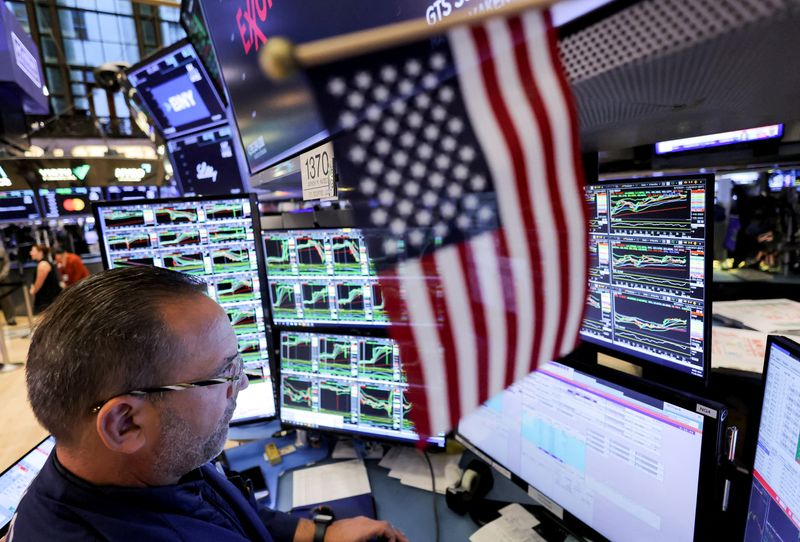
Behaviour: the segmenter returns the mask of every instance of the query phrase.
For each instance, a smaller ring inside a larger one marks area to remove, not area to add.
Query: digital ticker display
[[[92,203],[98,202],[104,199],[103,189],[100,187],[75,187],[69,188],[39,189],[39,195],[42,201],[44,218],[59,218],[69,216],[73,216],[90,215],[92,211],[91,207]]]
[[[165,138],[170,138],[225,121],[225,111],[224,106],[191,44],[185,41],[130,68],[127,73],[127,78],[131,86],[138,91],[138,96]]]
[[[229,126],[221,126],[202,132],[169,141],[167,147],[174,168],[174,172],[186,195],[218,195],[239,193],[243,191],[243,181],[236,155],[232,131]]]
[[[156,186],[127,186],[122,185],[118,186],[109,186],[106,188],[107,198],[108,201],[132,200],[139,199],[158,199],[159,195],[159,188]]]
[[[360,229],[321,230],[268,231],[263,234],[273,320],[281,325],[340,325],[383,326],[389,323],[383,295],[372,263],[368,255],[365,239]]]
[[[586,341],[607,345],[615,350],[701,377],[705,372],[706,312],[707,178],[700,176],[675,179],[649,179],[621,182],[614,181],[586,187],[586,198],[590,213],[590,262],[589,293],[581,335]]]
[[[0,192],[0,222],[13,222],[34,220],[39,218],[39,214],[34,193],[32,190],[16,190],[10,191]]]
[[[240,393],[232,422],[274,416],[275,408],[269,361],[269,348],[266,336],[266,322],[261,295],[262,287],[257,244],[250,198],[238,198],[166,200],[109,204],[100,205],[97,213],[105,263],[108,268],[139,266],[157,266],[200,277],[208,284],[208,295],[219,303],[226,312],[239,341],[239,349],[249,381],[249,387]]]
[[[407,396],[408,382],[400,357],[400,348],[392,339],[345,335],[337,335],[282,331],[281,335],[280,354],[281,381],[280,386],[281,418],[283,422],[304,427],[330,429],[379,437],[411,441],[420,440],[410,416],[413,406]],[[430,441],[442,444],[444,439],[438,438]]]

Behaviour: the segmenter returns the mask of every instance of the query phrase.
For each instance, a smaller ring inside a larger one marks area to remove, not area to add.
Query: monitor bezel
[[[720,475],[719,468],[722,455],[727,410],[725,406],[705,398],[629,375],[601,365],[565,359],[560,359],[559,363],[587,375],[653,398],[673,404],[704,416],[704,425],[698,473],[698,491],[695,512],[695,525],[693,541],[707,540],[718,524],[719,512],[722,508],[723,481]],[[456,429],[454,438],[530,495],[535,492],[541,494],[550,499],[544,492],[533,486],[471,442]],[[567,510],[556,501],[551,499],[563,512],[561,519],[545,507],[540,511],[567,531],[596,540],[608,541],[607,538]],[[708,412],[714,412],[714,417],[709,416]]]
[[[29,223],[41,220],[43,217],[39,200],[38,189],[29,188],[25,189],[19,188],[21,189],[3,190],[0,192],[5,193],[26,192],[30,192],[33,200],[33,205],[36,213],[36,217],[21,219],[0,219],[0,224]],[[69,215],[73,217],[77,215]]]
[[[747,451],[749,457],[753,458],[753,463],[752,468],[749,473],[749,483],[747,486],[748,495],[747,502],[747,514],[749,515],[750,509],[752,502],[752,494],[755,475],[755,457],[758,450],[758,442],[761,429],[761,419],[763,416],[763,410],[766,390],[769,373],[769,360],[772,347],[776,345],[788,351],[790,355],[800,362],[800,344],[783,335],[774,334],[767,336],[764,358],[764,362],[759,387],[759,392],[761,399],[759,406],[760,412],[757,429],[755,437],[751,440],[749,448]],[[747,524],[746,520],[743,527],[743,534],[746,532]]]
[[[193,202],[202,203],[209,201],[228,200],[249,200],[251,207],[251,218],[253,229],[259,280],[262,285],[266,284],[266,265],[261,238],[260,218],[257,195],[250,193],[227,195],[131,200],[105,201],[93,206],[95,222],[100,236],[105,235],[100,213],[102,209],[135,205],[156,205]],[[275,388],[277,363],[272,339],[271,316],[268,306],[265,306],[264,297],[262,289],[261,302],[262,309],[265,319],[265,333],[268,352],[270,356],[269,365],[273,388],[273,414],[237,419],[230,422],[231,426],[246,424],[261,421],[267,421],[277,419],[279,414]],[[109,255],[103,242],[99,242],[103,269],[109,269]]]
[[[598,354],[605,354],[642,367],[643,373],[647,379],[664,383],[671,386],[692,391],[699,392],[707,387],[710,379],[711,365],[713,260],[713,224],[708,221],[713,218],[714,188],[715,175],[706,173],[697,174],[601,179],[588,182],[586,188],[615,184],[645,182],[675,181],[689,179],[704,179],[706,188],[705,201],[706,212],[704,233],[705,251],[704,279],[705,285],[703,294],[704,314],[703,377],[697,376],[667,364],[650,360],[637,353],[579,334],[583,349],[588,348]]]
[[[277,369],[275,373],[277,381],[277,385],[275,389],[276,404],[279,420],[282,428],[299,429],[320,432],[371,441],[397,444],[420,445],[432,448],[443,448],[446,443],[446,437],[428,437],[423,440],[417,432],[418,439],[414,440],[388,435],[376,434],[355,430],[323,426],[312,427],[301,423],[294,423],[285,419],[282,415],[282,369],[281,350],[279,346],[277,351],[276,358]],[[379,338],[394,340],[386,334],[380,335],[365,335],[354,329],[339,329],[332,331],[320,331],[316,329],[276,326],[275,331],[277,344],[280,345],[283,333],[305,333],[313,335],[333,335],[363,338]]]
[[[135,97],[139,106],[147,113],[151,125],[161,136],[166,141],[189,134],[206,130],[213,126],[228,122],[228,110],[225,102],[220,96],[218,89],[208,74],[204,64],[190,40],[186,37],[167,47],[163,48],[125,69],[124,86],[135,91]],[[176,129],[174,133],[166,134],[157,117],[152,110],[147,100],[143,99],[142,94],[137,85],[133,85],[128,78],[130,74],[137,72],[159,61],[165,57],[186,46],[191,47],[205,80],[209,82],[215,98],[223,114],[223,118],[217,121],[211,121],[207,124],[190,128],[185,128],[181,130]]]
[[[181,0],[179,19],[179,23],[185,32],[187,41],[192,44],[205,70],[217,92],[218,96],[226,107],[230,104],[227,98],[227,90],[224,79],[222,76],[222,71],[217,58],[215,49],[209,33],[209,41],[214,52],[214,60],[219,71],[219,81],[209,75],[205,58],[200,56],[192,39],[192,35],[184,18],[184,14],[191,14],[187,7],[188,3],[191,1],[195,2],[203,23],[208,33],[208,22],[201,0]]]
[[[19,465],[21,461],[49,439],[54,438],[52,435],[48,435],[41,440],[22,455],[4,470],[0,474],[0,478],[1,478],[14,468]],[[0,537],[5,536],[13,519],[12,515],[12,519],[0,527]],[[19,507],[19,503],[17,503],[17,508]],[[55,452],[52,450],[51,454]]]

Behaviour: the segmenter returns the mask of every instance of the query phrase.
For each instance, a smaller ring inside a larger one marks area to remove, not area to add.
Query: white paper
[[[359,457],[358,452],[355,447],[354,441],[350,440],[340,439],[336,443],[331,455],[331,459],[353,459]],[[377,446],[369,446],[365,447],[363,459],[381,459],[383,456],[383,448],[379,445]]]
[[[540,522],[519,505],[515,503],[506,507],[500,511],[501,517],[487,524],[477,531],[469,538],[470,542],[518,542],[523,541],[546,542],[544,538],[532,529]],[[519,507],[511,510],[507,510],[513,507]]]
[[[378,465],[390,468],[389,477],[398,479],[402,484],[431,492],[431,473],[424,456],[414,448],[397,446],[387,452],[384,458]],[[447,487],[455,484],[461,478],[461,471],[458,467],[462,454],[429,454],[433,468],[437,493],[444,494]]]
[[[712,331],[712,352],[711,357],[712,367],[727,368],[762,373],[765,353],[767,334],[759,331],[713,326]]]
[[[387,451],[383,458],[379,463],[379,466],[385,468],[392,469],[396,460],[402,453],[404,448],[400,446],[394,446]]]
[[[767,333],[795,330],[800,330],[800,303],[787,299],[770,299],[766,300],[744,300],[721,302],[714,302],[713,307],[713,313],[737,321],[749,327],[762,332]]]
[[[371,489],[366,468],[362,460],[357,460],[344,461],[326,465],[297,470],[293,472],[293,493],[292,504],[293,508],[330,501],[370,493]]]

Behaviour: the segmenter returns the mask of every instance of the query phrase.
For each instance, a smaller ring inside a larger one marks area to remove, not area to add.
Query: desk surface
[[[389,477],[387,469],[378,466],[378,460],[366,460],[367,471],[376,505],[378,519],[387,521],[401,530],[413,541],[435,540],[435,527],[432,493],[403,485],[397,480]],[[262,468],[273,498],[277,496],[275,508],[285,511],[291,510],[292,494],[292,479],[291,470],[306,465],[301,453],[296,452],[285,457],[282,465],[270,466],[263,458],[263,447],[271,439],[263,439],[225,450],[232,468],[239,470],[258,465]],[[437,495],[435,500],[440,519],[440,538],[441,542],[454,541],[464,542],[479,527],[467,516],[460,516],[452,512],[447,506],[443,495]],[[534,502],[527,494],[508,480],[494,472],[495,484],[489,495],[490,499],[527,503]],[[463,468],[474,456],[466,451],[461,464]],[[285,438],[275,441],[279,447],[287,443]],[[325,457],[327,452],[317,452],[317,458]],[[279,476],[281,469],[284,475]]]

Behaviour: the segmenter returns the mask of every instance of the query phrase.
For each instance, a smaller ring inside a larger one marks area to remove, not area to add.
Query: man
[[[108,271],[88,278],[64,292],[45,312],[33,335],[26,368],[29,399],[37,419],[56,437],[57,446],[22,500],[9,532],[9,541],[77,540],[198,541],[365,541],[377,536],[403,542],[407,539],[386,523],[361,517],[334,521],[319,535],[326,527],[257,506],[207,463],[221,452],[239,391],[247,387],[235,334],[223,309],[204,294],[205,286],[195,278],[163,269],[141,267]]]
[[[81,258],[76,254],[71,253],[60,247],[55,250],[56,256],[55,256],[61,279],[64,283],[64,288],[69,287],[75,284],[79,281],[89,276],[89,271],[85,266]]]

